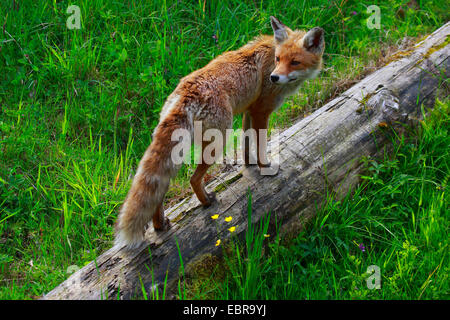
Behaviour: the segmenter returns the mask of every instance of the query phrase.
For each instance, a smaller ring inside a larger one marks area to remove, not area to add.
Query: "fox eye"
[[[278,56],[276,56],[276,61],[279,62],[280,61],[280,57]]]
[[[295,66],[300,64],[301,62],[293,60],[292,62],[291,60],[291,65]]]

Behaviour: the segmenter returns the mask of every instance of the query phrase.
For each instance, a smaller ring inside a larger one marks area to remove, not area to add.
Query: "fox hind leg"
[[[153,216],[152,220],[154,229],[157,231],[162,231],[166,230],[170,228],[170,223],[168,218],[164,216],[164,212],[163,205],[162,201],[157,208]]]
[[[207,193],[203,184],[203,178],[207,171],[211,165],[204,163],[200,163],[197,167],[193,175],[190,180],[191,185],[195,194],[204,207],[209,207],[212,203],[212,202],[216,200],[215,192]]]
[[[216,142],[202,141],[201,146],[201,162],[196,169],[190,180],[192,188],[197,197],[204,207],[209,207],[216,199],[215,192],[207,193],[204,187],[203,179],[207,171],[218,157],[223,153],[223,149],[226,144],[226,129],[232,128],[233,117],[232,108],[228,103],[224,102],[220,107],[209,106],[204,109],[204,117],[198,120],[203,121],[203,135],[207,129],[215,129],[219,130],[221,134],[222,144],[222,150],[215,148],[210,151],[211,158],[204,153],[206,147]]]

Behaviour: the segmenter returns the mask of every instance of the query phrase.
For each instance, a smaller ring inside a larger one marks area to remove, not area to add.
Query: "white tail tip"
[[[133,249],[138,247],[143,244],[145,240],[143,236],[138,234],[130,234],[123,230],[117,230],[116,235],[114,243],[114,247],[119,248],[126,247],[129,249]]]

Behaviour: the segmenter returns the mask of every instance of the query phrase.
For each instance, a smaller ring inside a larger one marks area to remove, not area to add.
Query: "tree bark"
[[[235,236],[242,237],[247,229],[247,196],[250,189],[252,196],[252,223],[256,223],[271,211],[271,228],[276,218],[284,234],[290,234],[301,227],[305,220],[313,216],[317,208],[326,198],[327,192],[345,193],[357,182],[361,167],[360,158],[379,154],[388,140],[387,132],[421,115],[421,105],[432,107],[438,90],[444,90],[448,95],[449,58],[449,22],[419,43],[410,51],[399,54],[402,58],[387,64],[312,114],[281,133],[267,144],[273,158],[279,156],[279,172],[272,176],[263,176],[255,169],[241,170],[240,166],[233,166],[233,170],[221,174],[207,186],[207,190],[216,190],[218,201],[205,210],[195,196],[186,199],[165,211],[172,224],[170,231],[156,234],[151,226],[146,233],[147,243],[134,250],[111,248],[85,267],[76,272],[61,284],[42,298],[51,299],[129,299],[143,294],[143,287],[148,297],[157,286],[161,290],[167,277],[168,288],[175,288],[179,277],[180,255],[186,270],[209,255],[221,255],[221,246],[215,247],[216,240],[220,238],[224,242],[230,237],[229,226],[236,226]],[[232,222],[224,222],[225,216],[233,216]],[[219,214],[219,220],[210,219],[213,214]],[[277,152],[273,151],[275,143],[281,146]]]

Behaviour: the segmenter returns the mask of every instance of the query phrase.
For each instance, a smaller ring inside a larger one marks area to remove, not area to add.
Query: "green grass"
[[[41,296],[67,278],[66,268],[73,265],[82,267],[111,245],[117,210],[125,197],[137,164],[148,145],[164,101],[182,77],[199,68],[224,51],[237,48],[261,33],[270,33],[269,16],[274,15],[291,27],[308,28],[319,25],[326,31],[325,69],[318,79],[305,83],[299,94],[287,101],[270,119],[270,127],[287,127],[297,118],[313,110],[343,90],[352,81],[361,77],[383,63],[382,57],[406,36],[416,39],[433,31],[449,19],[449,5],[420,0],[420,9],[407,9],[402,16],[396,12],[408,1],[392,1],[387,4],[381,1],[255,1],[117,1],[95,0],[34,2],[6,0],[0,4],[0,299],[29,299]],[[174,181],[168,196],[187,193],[192,166],[185,166]],[[77,30],[66,29],[67,9],[70,3],[81,7],[82,28]],[[368,30],[366,6],[377,3],[382,10],[381,29]],[[240,118],[236,117],[234,127],[240,127]]]
[[[338,200],[335,194],[329,194],[327,201],[303,232],[288,243],[282,243],[277,232],[274,240],[267,244],[265,254],[261,249],[267,228],[256,233],[250,227],[245,248],[239,249],[239,242],[232,242],[225,252],[225,260],[215,265],[211,274],[196,275],[190,281],[190,293],[192,298],[229,299],[449,299],[449,245],[448,184],[450,176],[450,156],[448,150],[450,143],[450,100],[444,103],[437,101],[435,109],[419,128],[402,137],[392,133],[392,144],[383,159],[365,158],[366,174],[357,189]],[[368,289],[368,268],[371,264],[380,267],[381,289]]]

